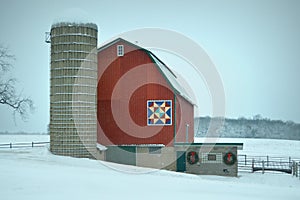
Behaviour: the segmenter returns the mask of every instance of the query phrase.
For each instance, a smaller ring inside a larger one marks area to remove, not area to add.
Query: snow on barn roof
[[[210,146],[215,147],[213,146],[224,147],[237,147],[238,150],[243,150],[243,148],[244,144],[242,143],[223,143],[207,142],[204,142],[200,143],[175,143],[175,146],[199,146],[197,147],[206,146]]]
[[[101,144],[97,143],[96,145],[97,149],[99,149],[101,151],[106,151],[107,149],[107,147]]]
[[[163,74],[166,78],[169,83],[175,91],[177,93],[190,103],[193,104],[194,104],[190,97],[188,93],[182,85],[177,77],[172,70],[157,57],[150,51],[147,50],[149,54],[162,72]]]
[[[163,144],[120,144],[118,145],[108,145],[111,146],[126,147],[165,147],[165,145]]]
[[[144,50],[149,56],[156,65],[160,71],[163,76],[164,76],[166,80],[174,91],[176,93],[182,97],[191,104],[195,105],[190,96],[184,87],[181,85],[184,85],[180,83],[180,81],[172,70],[152,52],[146,49],[141,47],[126,40],[121,38],[117,38],[104,44],[98,48],[98,52],[99,52],[121,41],[125,42],[132,46],[136,47],[137,49]]]

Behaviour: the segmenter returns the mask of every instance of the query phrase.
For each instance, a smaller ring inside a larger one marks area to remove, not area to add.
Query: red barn
[[[176,75],[158,58],[150,51],[138,46],[123,39],[119,38],[98,49],[98,75],[97,98],[97,112],[98,124],[97,143],[105,145],[130,145],[153,144],[162,144],[166,146],[174,146],[175,143],[194,142],[194,116],[193,105],[189,99],[187,94],[178,81]]]

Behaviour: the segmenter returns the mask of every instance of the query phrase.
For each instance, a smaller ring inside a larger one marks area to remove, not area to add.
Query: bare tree
[[[5,78],[4,75],[6,73],[12,68],[11,62],[16,59],[15,58],[11,53],[10,55],[8,48],[4,47],[0,44],[0,104],[8,106],[13,109],[13,114],[18,113],[24,121],[26,119],[28,114],[28,110],[33,110],[33,102],[30,98],[26,97],[24,97],[20,94],[17,94],[17,92],[15,88],[15,84],[16,80],[11,78]]]

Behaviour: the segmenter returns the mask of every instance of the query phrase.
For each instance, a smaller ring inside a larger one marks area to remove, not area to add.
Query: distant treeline
[[[261,118],[259,115],[251,119],[242,118],[234,119],[225,119],[223,127],[220,128],[218,134],[221,137],[247,138],[262,138],[279,139],[300,140],[300,124],[289,121],[285,122],[281,120],[273,120]],[[203,117],[195,118],[194,124],[195,130],[195,137],[201,137],[206,136],[207,132],[210,123],[212,119],[217,119],[219,118]]]
[[[300,140],[300,124],[291,121],[273,120],[263,118],[258,114],[251,119],[244,118],[232,119],[225,118],[224,124],[218,131],[218,135],[221,137],[247,138],[262,138],[279,139]],[[194,121],[194,128],[196,137],[202,137],[206,136],[211,120],[215,120],[219,121],[220,118],[202,117],[197,117]],[[49,134],[47,133],[38,133],[14,132],[9,132],[0,132],[0,134],[18,134],[22,135],[29,134],[40,135]]]

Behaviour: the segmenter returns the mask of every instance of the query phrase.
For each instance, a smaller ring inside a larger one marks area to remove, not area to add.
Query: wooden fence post
[[[32,142],[32,149],[34,146],[34,142]]]
[[[293,161],[292,166],[292,176],[296,176],[296,168],[295,161]]]
[[[299,163],[295,162],[295,167],[294,165],[293,170],[295,170],[295,176],[298,177],[298,164]],[[294,177],[294,172],[293,175]]]
[[[10,143],[10,148],[12,148],[12,143]]]
[[[298,166],[300,165],[295,162],[295,174],[297,178],[299,175],[299,167]]]
[[[262,174],[264,174],[265,166],[265,161],[263,159],[262,164]]]
[[[299,176],[300,171],[299,173],[300,169],[300,163],[299,161],[297,168],[297,175],[299,178],[300,180],[300,174]]]
[[[252,160],[252,173],[254,173],[254,157]]]

